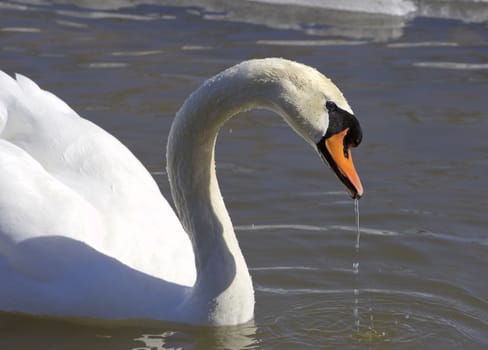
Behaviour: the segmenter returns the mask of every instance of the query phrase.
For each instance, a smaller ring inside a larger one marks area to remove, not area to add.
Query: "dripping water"
[[[355,285],[353,290],[354,302],[353,308],[354,326],[356,333],[357,339],[384,339],[387,333],[378,331],[374,326],[373,308],[368,306],[369,318],[369,326],[361,328],[360,301],[360,284],[361,284],[359,271],[360,251],[360,238],[361,234],[359,216],[359,203],[358,199],[354,199],[354,206],[356,225],[356,232],[355,253],[352,271],[356,280],[354,280]]]
[[[359,253],[360,243],[360,230],[359,211],[359,201],[356,197],[356,199],[354,199],[354,205],[356,224],[356,228],[357,232],[356,239],[356,246],[355,244],[356,253]]]
[[[353,268],[352,270],[355,277],[355,288],[353,289],[354,301],[353,309],[354,325],[357,332],[359,332],[360,328],[359,300],[359,259],[360,237],[359,210],[359,200],[354,198],[354,207],[356,223],[356,227],[357,231],[356,235],[355,254],[355,258],[353,264]]]

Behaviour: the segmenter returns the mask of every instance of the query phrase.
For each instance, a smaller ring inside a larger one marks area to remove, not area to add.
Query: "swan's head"
[[[242,111],[260,107],[272,110],[280,114],[297,133],[318,151],[321,156],[347,188],[353,198],[360,198],[364,192],[361,183],[352,161],[351,148],[360,145],[362,134],[360,126],[343,94],[332,81],[313,68],[299,63],[279,58],[267,58],[246,61],[227,69],[204,83],[182,106],[173,125],[168,144],[168,151],[170,155],[177,152],[172,152],[173,140],[193,138],[197,135],[207,135],[209,129],[213,132],[219,128],[232,116]],[[172,131],[186,129],[190,137],[183,137]],[[194,114],[207,116],[204,118],[195,118]],[[208,128],[209,123],[214,123],[215,128]],[[188,132],[190,125],[192,131]]]
[[[318,151],[321,157],[330,167],[346,187],[353,198],[360,198],[363,194],[363,188],[353,163],[350,149],[359,145],[362,139],[362,133],[360,125],[348,103],[341,92],[332,81],[313,68],[297,63],[284,60],[279,60],[271,65],[280,71],[273,74],[280,74],[280,85],[278,102],[276,107],[294,130]]]
[[[359,199],[363,194],[363,188],[359,177],[355,169],[351,153],[351,148],[356,147],[361,143],[362,135],[360,124],[353,114],[337,106],[335,102],[328,100],[325,105],[328,113],[328,126],[324,135],[317,143],[317,149],[322,158],[332,169],[341,181],[347,188],[352,197]]]

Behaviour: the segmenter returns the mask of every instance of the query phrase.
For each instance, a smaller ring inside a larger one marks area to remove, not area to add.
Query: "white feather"
[[[27,77],[18,74],[15,79],[0,73],[0,310],[63,316],[78,316],[109,318],[147,318],[205,324],[238,324],[253,318],[254,296],[251,279],[218,187],[214,162],[215,139],[222,124],[235,114],[254,107],[268,108],[280,114],[307,142],[314,144],[327,130],[328,117],[323,105],[327,99],[334,99],[340,107],[351,110],[342,94],[329,80],[312,68],[282,59],[266,59],[245,62],[216,75],[190,96],[176,116],[168,141],[168,173],[175,203],[181,222],[161,194],[154,180],[143,166],[123,144],[96,125],[82,118],[58,97],[42,89]]]

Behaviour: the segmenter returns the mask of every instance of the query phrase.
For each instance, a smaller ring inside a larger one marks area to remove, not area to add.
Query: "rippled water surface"
[[[256,321],[239,327],[203,328],[148,321],[117,322],[53,319],[0,313],[0,349],[315,349],[319,348],[478,349],[488,348],[488,221],[487,217],[488,131],[488,2],[459,2],[397,1],[400,13],[366,14],[248,2],[179,2],[183,7],[175,7],[172,1],[122,2],[92,2],[58,1],[0,2],[0,67],[8,73],[21,72],[67,101],[77,112],[115,134],[137,155],[153,174],[165,195],[170,196],[163,155],[166,137],[174,114],[189,93],[206,78],[242,60],[255,57],[282,56],[312,65],[333,79],[346,95],[363,127],[363,144],[352,152],[366,192],[360,202],[361,246],[357,253],[354,205],[332,173],[324,167],[317,155],[277,117],[257,110],[237,117],[222,129],[217,147],[217,165],[220,182],[256,288]],[[355,275],[353,265],[357,261],[359,272]]]

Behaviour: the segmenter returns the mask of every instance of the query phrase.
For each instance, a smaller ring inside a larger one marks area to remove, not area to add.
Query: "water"
[[[355,276],[355,280],[356,286],[353,290],[354,300],[353,313],[354,319],[354,323],[357,332],[360,332],[360,326],[361,324],[359,312],[359,293],[360,295],[359,288],[359,262],[360,240],[360,228],[359,205],[359,201],[356,197],[354,200],[354,209],[356,224],[356,230],[357,228],[356,237],[355,248],[356,256],[353,263],[352,271]]]
[[[486,177],[488,171],[487,122],[488,62],[487,2],[394,1],[400,6],[400,16],[382,14],[348,13],[333,10],[260,3],[222,1],[219,6],[202,0],[197,7],[190,1],[178,2],[191,7],[171,7],[171,1],[121,2],[83,2],[83,9],[68,1],[0,1],[0,66],[9,73],[22,72],[67,101],[72,107],[122,140],[146,164],[167,197],[169,192],[163,155],[169,125],[182,102],[202,81],[229,66],[251,57],[282,56],[315,66],[338,83],[360,120],[364,135],[363,144],[352,152],[366,192],[361,201],[361,250],[353,249],[357,227],[352,221],[350,198],[315,153],[278,118],[263,111],[247,112],[231,121],[220,133],[217,148],[217,172],[256,290],[256,321],[237,327],[212,329],[149,321],[117,322],[39,318],[2,313],[0,317],[0,348],[19,349],[48,348],[79,349],[315,349],[319,348],[480,349],[488,347],[488,281],[486,275],[488,236]],[[357,262],[358,274],[351,273],[351,265]],[[358,315],[353,312],[358,299]]]
[[[356,197],[356,199],[354,199],[354,208],[356,224],[357,233],[356,236],[356,241],[355,246],[356,252],[359,252],[360,246],[360,238],[361,234],[360,227],[359,205],[359,201]]]
[[[355,287],[353,290],[354,301],[353,306],[354,325],[356,333],[353,334],[353,338],[360,342],[367,342],[369,343],[381,341],[387,336],[386,332],[376,328],[374,324],[373,307],[369,304],[372,300],[366,300],[361,303],[360,289],[361,285],[359,265],[360,265],[360,237],[361,233],[360,226],[359,205],[359,201],[356,197],[354,200],[354,209],[356,225],[355,259],[352,266],[352,272],[355,278]],[[366,315],[369,315],[368,323],[367,326],[361,324],[361,308],[367,311]]]

